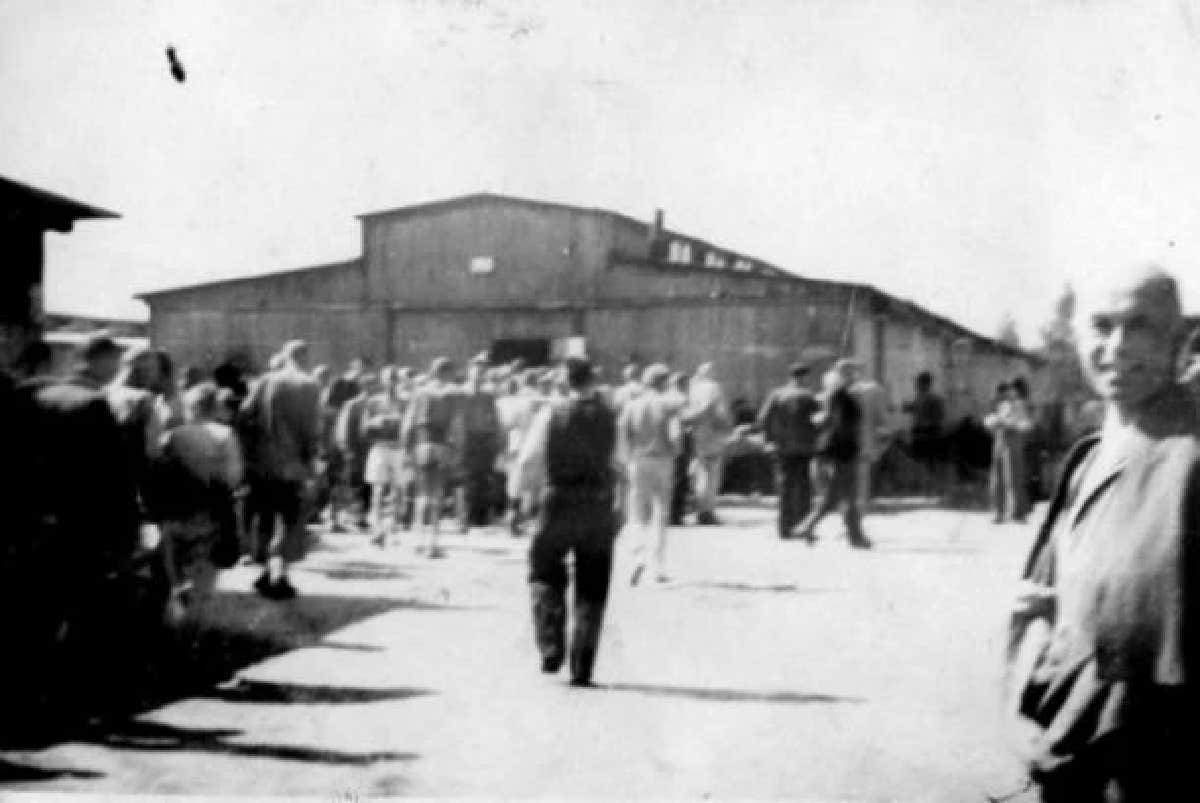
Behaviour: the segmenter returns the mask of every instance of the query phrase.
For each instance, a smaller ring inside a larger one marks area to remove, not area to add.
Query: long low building
[[[1035,374],[1038,357],[981,335],[927,309],[864,284],[811,279],[664,227],[661,211],[648,223],[610,211],[489,194],[476,195],[360,215],[364,253],[344,262],[141,294],[150,309],[150,337],[155,346],[170,350],[180,363],[209,367],[230,359],[258,369],[283,341],[297,336],[310,342],[315,360],[340,368],[352,358],[420,366],[439,354],[460,358],[487,348],[497,362],[519,356],[534,364],[582,347],[613,377],[626,362],[662,361],[686,369],[711,360],[733,396],[756,402],[785,376],[787,365],[801,358],[821,365],[843,355],[856,355],[897,401],[909,396],[918,372],[932,371],[954,417],[979,413],[1000,380]]]

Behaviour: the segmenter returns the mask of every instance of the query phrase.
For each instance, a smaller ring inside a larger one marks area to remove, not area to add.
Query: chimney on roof
[[[648,254],[651,261],[660,261],[665,257],[666,251],[666,244],[664,236],[664,212],[660,209],[656,209],[652,223],[650,227],[648,241]]]

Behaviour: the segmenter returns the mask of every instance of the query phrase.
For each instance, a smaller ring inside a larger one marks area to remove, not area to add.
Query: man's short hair
[[[184,394],[183,402],[190,418],[209,418],[215,416],[218,406],[218,388],[214,382],[205,380],[189,388]]]
[[[107,332],[99,332],[88,337],[80,346],[80,355],[85,361],[89,361],[119,354],[121,350],[120,346]]]
[[[564,362],[566,380],[569,387],[577,390],[585,388],[592,381],[594,373],[591,363],[587,359],[579,357],[568,357]]]
[[[927,371],[921,371],[916,377],[916,383],[921,386],[931,386],[933,382],[933,377],[931,373]]]

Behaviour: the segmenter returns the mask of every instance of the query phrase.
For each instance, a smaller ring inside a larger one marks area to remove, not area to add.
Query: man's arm
[[[766,441],[774,443],[775,439],[772,426],[774,417],[776,393],[772,391],[768,395],[760,408],[755,422],[752,429],[763,433]]]
[[[320,389],[315,382],[310,382],[302,386],[304,391],[302,404],[298,418],[297,427],[302,453],[302,457],[306,463],[311,461],[319,454],[321,412],[320,397]]]
[[[547,405],[539,411],[522,443],[517,457],[515,469],[521,480],[521,488],[538,488],[546,483],[548,472],[547,455],[550,424],[552,415],[552,405]]]
[[[241,485],[244,475],[244,461],[239,443],[236,435],[231,434],[230,438],[225,442],[222,479],[229,489],[236,489]]]

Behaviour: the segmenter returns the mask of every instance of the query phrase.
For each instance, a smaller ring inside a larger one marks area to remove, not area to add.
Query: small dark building
[[[44,236],[47,231],[70,232],[76,220],[120,217],[114,213],[0,176],[0,251],[4,256],[3,268],[0,272],[0,341],[6,351],[12,343],[22,343],[27,336],[40,333],[44,324],[44,310],[43,306]]]

